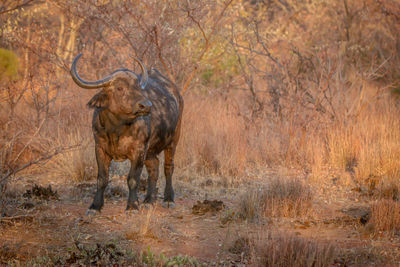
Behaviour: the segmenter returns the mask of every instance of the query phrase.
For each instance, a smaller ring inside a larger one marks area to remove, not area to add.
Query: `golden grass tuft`
[[[371,211],[369,223],[369,227],[373,230],[375,234],[380,234],[385,233],[390,235],[393,234],[400,234],[400,203],[389,199],[385,200],[380,200],[375,202],[371,207]]]
[[[136,216],[135,218],[135,222],[131,225],[125,231],[125,238],[129,240],[140,240],[144,238],[158,239],[158,232],[154,229],[159,226],[159,225],[155,216],[154,215],[154,207],[150,206],[145,215],[146,216]]]
[[[51,173],[70,181],[79,182],[91,180],[97,177],[97,165],[95,157],[94,144],[93,137],[87,133],[83,134],[80,130],[70,134],[66,134],[64,138],[60,143],[64,146],[79,145],[79,147],[72,151],[61,154],[49,163],[47,167]]]
[[[238,206],[238,211],[237,213],[239,217],[246,220],[253,221],[258,219],[262,217],[263,214],[262,191],[254,188],[250,190],[245,192],[240,198]]]
[[[361,144],[356,169],[355,167],[357,181],[367,183],[372,186],[380,184],[394,183],[399,184],[400,180],[400,122],[397,115],[389,108],[381,110],[378,114],[372,115],[357,125],[353,125],[356,130],[358,127],[358,136],[360,136]]]
[[[335,249],[332,245],[299,237],[291,234],[265,232],[267,233],[260,233],[259,237],[255,241],[254,247],[253,266],[280,266],[284,267],[289,266],[308,266],[312,267],[323,266],[332,266],[336,253]]]
[[[257,188],[244,193],[240,200],[238,213],[240,217],[251,221],[262,216],[273,217],[300,217],[308,215],[312,210],[312,200],[313,200],[311,188],[302,181],[297,178],[273,178],[267,185],[260,188]]]

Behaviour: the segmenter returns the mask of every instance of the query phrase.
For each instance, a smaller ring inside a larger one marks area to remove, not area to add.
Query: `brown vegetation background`
[[[398,190],[400,173],[400,131],[398,95],[400,91],[400,5],[394,0],[273,1],[163,1],[149,0],[57,1],[12,1],[6,0],[0,3],[0,179],[2,194],[11,178],[30,167],[29,172],[52,172],[69,180],[83,181],[96,176],[90,120],[91,112],[85,105],[93,93],[76,87],[68,74],[71,61],[79,53],[84,53],[79,72],[87,79],[98,79],[118,68],[125,67],[139,71],[132,58],[140,57],[149,68],[157,68],[181,87],[185,101],[183,132],[176,160],[179,171],[202,175],[216,175],[227,185],[234,186],[261,174],[267,168],[291,168],[302,171],[310,181],[317,182],[329,176],[340,175],[347,177],[347,182],[384,194],[388,185]]]
[[[66,261],[88,260],[105,250],[121,254],[116,247],[107,245],[105,241],[109,237],[97,229],[114,229],[118,240],[131,248],[140,248],[144,244],[153,244],[169,251],[204,256],[209,263],[220,252],[236,255],[240,264],[249,262],[256,266],[354,266],[383,262],[398,263],[400,258],[399,242],[400,208],[400,3],[394,0],[320,0],[306,1],[284,0],[73,0],[1,0],[0,5],[0,224],[5,242],[0,245],[0,263],[40,256],[51,256],[75,246],[75,250]],[[70,63],[79,52],[85,54],[77,67],[86,80],[100,79],[118,68],[127,68],[140,72],[132,57],[139,57],[148,68],[156,68],[177,84],[185,100],[182,135],[178,148],[174,178],[180,206],[177,211],[154,209],[131,218],[125,218],[121,207],[124,189],[116,179],[111,190],[120,197],[110,201],[104,214],[89,222],[82,218],[89,193],[94,191],[97,170],[91,126],[92,111],[85,106],[95,92],[76,87],[69,74]],[[61,200],[50,204],[62,211],[58,216],[46,202],[26,200],[36,190],[59,199],[51,187],[16,188],[19,181],[35,181],[45,177],[49,181],[57,181]],[[218,216],[196,217],[189,211],[206,204],[207,197],[208,192],[223,200],[226,205]],[[135,262],[139,265],[154,260],[149,247]],[[99,244],[91,251],[80,244],[81,240]],[[75,228],[76,241],[63,232]],[[182,266],[192,259],[178,256],[171,261],[183,260]],[[26,243],[33,252],[29,257],[23,254]],[[211,241],[198,239],[197,234],[210,237]],[[89,234],[90,240],[79,239],[82,233]],[[225,236],[223,246],[218,238],[222,232]],[[181,246],[170,245],[176,239]],[[39,211],[31,214],[29,208]]]

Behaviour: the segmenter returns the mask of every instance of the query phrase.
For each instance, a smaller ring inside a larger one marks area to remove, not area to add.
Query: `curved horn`
[[[86,81],[80,78],[79,73],[78,75],[76,66],[78,61],[82,55],[83,54],[78,54],[75,58],[71,66],[71,70],[70,71],[72,78],[77,85],[83,88],[88,89],[96,89],[108,85],[112,78],[114,73],[108,76],[103,79],[95,81]]]
[[[134,59],[138,62],[142,70],[142,74],[141,78],[140,83],[141,88],[144,89],[146,87],[148,80],[148,74],[147,70],[145,66],[142,62],[142,61],[135,57]]]
[[[82,55],[83,54],[79,54],[74,60],[71,66],[71,68],[70,72],[73,79],[76,84],[81,87],[87,89],[95,89],[99,88],[104,87],[110,84],[115,77],[116,76],[120,73],[122,72],[129,73],[129,75],[133,75],[133,78],[138,79],[138,75],[136,74],[132,71],[128,69],[124,68],[118,69],[112,72],[111,74],[100,80],[94,81],[86,81],[81,78],[77,72],[77,70],[76,66],[78,61]],[[147,75],[147,71],[144,66],[140,62],[142,70],[144,70],[145,74],[143,75],[141,80],[140,83],[143,89],[146,86],[148,77]],[[141,81],[145,81],[144,85]]]

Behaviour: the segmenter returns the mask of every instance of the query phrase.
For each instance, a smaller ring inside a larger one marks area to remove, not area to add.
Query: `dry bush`
[[[176,161],[178,167],[183,168],[188,167],[202,173],[211,173],[232,176],[238,176],[244,172],[248,158],[248,153],[252,152],[247,142],[246,124],[243,119],[235,115],[231,105],[224,103],[222,97],[204,97],[192,95],[185,98],[185,110],[183,118],[183,127]]]
[[[376,234],[380,234],[383,232],[390,234],[400,234],[400,203],[392,200],[380,200],[376,202],[371,206],[371,212],[370,216],[369,225]]]
[[[65,134],[64,138],[61,141],[63,145],[79,145],[78,149],[60,155],[48,164],[47,165],[48,171],[59,177],[75,182],[79,182],[91,180],[95,178],[97,174],[97,168],[95,156],[93,137],[78,130],[70,134]]]
[[[225,185],[237,186],[258,170],[268,166],[281,164],[281,160],[284,156],[282,151],[286,151],[286,136],[281,129],[281,124],[276,126],[266,118],[255,121],[251,121],[245,114],[248,98],[238,93],[233,93],[230,98],[219,94],[206,96],[196,93],[185,95],[185,108],[183,116],[183,124],[180,142],[177,149],[176,164],[181,169],[189,169],[201,174],[215,174],[222,177]]]
[[[385,98],[375,102],[359,114],[357,118],[351,119],[345,123],[335,123],[320,132],[314,139],[320,141],[309,143],[310,147],[322,142],[324,138],[326,139],[325,148],[321,150],[321,154],[310,155],[311,158],[317,157],[316,163],[318,158],[325,157],[326,161],[320,161],[320,168],[322,169],[324,165],[331,168],[349,172],[354,176],[354,180],[361,185],[365,185],[371,190],[379,189],[378,194],[388,195],[388,187],[399,188],[400,166],[400,144],[398,141],[400,137],[400,124],[397,117],[397,104],[391,99]],[[395,195],[396,188],[393,192]],[[367,101],[374,101],[370,99]]]
[[[270,119],[265,114],[253,120],[247,118],[245,114],[249,99],[232,93],[229,100],[222,95],[203,96],[193,93],[184,97],[186,101],[182,133],[176,160],[178,168],[195,170],[202,174],[216,174],[228,178],[228,185],[237,185],[256,171],[268,167],[292,167],[309,171],[317,183],[327,174],[326,170],[348,174],[354,179],[348,181],[375,187],[386,184],[398,184],[400,173],[400,124],[396,117],[398,106],[395,100],[389,95],[377,98],[377,93],[381,90],[376,86],[364,84],[362,95],[358,97],[355,88],[350,89],[356,100],[347,112],[337,105],[337,113],[342,113],[339,120],[328,120],[321,118],[304,125],[301,119],[291,121]],[[350,76],[344,83],[355,83]],[[302,110],[297,110],[298,114],[292,114],[296,119]]]
[[[296,178],[292,179],[286,178],[273,178],[267,186],[251,190],[245,193],[241,198],[239,205],[239,210],[238,212],[239,216],[245,219],[252,220],[259,218],[259,216],[286,217],[292,217],[305,216],[309,214],[312,208],[312,198],[313,200],[311,189],[307,184]]]
[[[8,116],[0,111],[0,218],[6,208],[7,189],[15,177],[22,174],[27,175],[37,172],[42,172],[44,163],[50,160],[55,156],[71,148],[65,147],[48,145],[51,140],[45,133],[46,121],[44,118],[36,127],[29,118],[30,112],[21,113],[17,116]],[[0,110],[7,109],[7,105],[0,101]],[[28,107],[21,105],[15,111],[19,110]]]
[[[237,4],[244,17],[232,27],[232,43],[242,61],[241,72],[244,81],[253,97],[252,105],[262,114],[259,126],[268,128],[268,147],[262,150],[276,159],[267,163],[304,169],[319,180],[326,169],[352,173],[360,183],[368,183],[366,179],[377,177],[385,182],[393,176],[397,181],[399,165],[398,122],[396,115],[400,109],[390,94],[391,89],[398,93],[398,67],[399,57],[397,41],[399,34],[397,23],[373,1],[365,2],[363,6],[357,1],[331,1],[327,3],[311,3],[301,2],[288,4],[284,10],[273,3],[266,5],[261,4],[255,9]],[[314,16],[299,14],[296,20],[290,22],[291,8],[314,10]],[[324,28],[314,27],[321,24],[330,25]],[[331,29],[337,27],[341,29],[333,34]],[[272,123],[261,122],[266,118]]]
[[[310,171],[316,182],[322,181],[327,170],[342,174],[347,172],[352,177],[352,181],[365,186],[373,190],[390,186],[399,188],[400,166],[400,125],[398,118],[398,103],[389,95],[377,98],[372,94],[377,92],[381,89],[371,86],[362,90],[369,91],[370,96],[366,97],[354,104],[353,111],[346,118],[335,121],[321,121],[321,126],[309,125],[308,130],[304,131],[303,127],[299,124],[292,127],[295,134],[290,138],[291,148],[287,150],[287,156],[281,157],[283,166],[291,166]],[[271,140],[271,143],[281,141],[285,144],[284,137],[291,135],[289,130],[275,141]],[[275,153],[284,155],[284,147]]]
[[[290,234],[265,232],[260,234],[258,239],[255,239],[254,247],[253,266],[280,266],[284,267],[289,266],[331,266],[334,262],[334,258],[336,253],[334,248],[332,245],[306,239]]]

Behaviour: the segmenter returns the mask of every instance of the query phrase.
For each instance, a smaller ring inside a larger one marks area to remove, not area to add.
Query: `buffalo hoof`
[[[100,214],[100,211],[93,209],[88,209],[86,213],[87,218],[88,217],[92,217]]]
[[[164,201],[162,205],[162,207],[167,208],[172,208],[170,209],[175,208],[175,203],[170,201]]]

